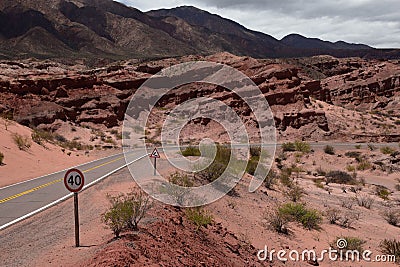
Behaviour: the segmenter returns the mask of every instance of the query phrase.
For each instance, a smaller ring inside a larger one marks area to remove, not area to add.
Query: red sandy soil
[[[5,120],[0,118],[0,150],[4,155],[4,159],[3,164],[0,168],[0,187],[2,187],[58,171],[103,157],[118,153],[118,151],[101,151],[97,150],[86,153],[83,151],[72,151],[70,157],[67,150],[63,153],[61,147],[49,143],[45,143],[45,147],[37,144],[31,140],[32,129],[13,122],[5,129]],[[15,133],[26,136],[31,144],[31,147],[25,151],[20,150],[15,143],[12,136]]]
[[[263,187],[253,193],[248,192],[249,175],[245,177],[235,189],[235,195],[225,197],[204,208],[213,214],[214,220],[213,224],[196,232],[196,228],[186,219],[183,210],[156,203],[142,222],[139,232],[126,232],[121,239],[115,240],[110,230],[105,228],[99,218],[109,205],[105,194],[117,195],[122,192],[127,192],[136,185],[126,169],[80,194],[81,224],[81,248],[74,248],[73,223],[73,205],[71,199],[17,225],[3,231],[0,240],[0,260],[6,266],[171,266],[312,266],[304,262],[281,262],[276,259],[271,263],[258,261],[256,253],[266,245],[270,249],[300,250],[314,249],[318,252],[329,247],[339,236],[357,237],[366,241],[364,248],[372,251],[374,255],[381,254],[379,244],[382,239],[399,237],[400,228],[389,225],[382,216],[384,210],[399,207],[400,192],[394,190],[387,202],[374,195],[375,185],[367,184],[361,188],[362,193],[370,195],[375,201],[370,209],[359,207],[355,202],[350,209],[340,207],[342,202],[353,202],[356,195],[350,191],[351,186],[330,184],[323,189],[317,187],[312,180],[314,177],[302,172],[298,178],[294,174],[294,180],[303,187],[306,193],[302,200],[309,208],[315,208],[323,214],[329,208],[336,207],[344,213],[359,214],[359,219],[354,222],[351,228],[343,228],[337,225],[330,225],[325,216],[320,230],[306,230],[297,223],[289,223],[290,235],[276,234],[268,224],[268,218],[276,206],[289,201],[283,194],[285,188],[277,182],[271,191]],[[338,155],[346,151],[336,151],[336,156],[324,155],[320,150],[302,157],[301,165],[305,168],[320,167],[330,169],[341,169],[352,160]],[[319,263],[320,266],[396,266],[388,263],[367,263],[331,262],[327,260]],[[383,180],[392,188],[395,183],[396,173]],[[165,175],[174,170],[167,167],[165,160],[161,159],[159,163],[164,170]],[[294,153],[289,153],[285,165],[294,162]],[[368,179],[372,175],[369,170],[358,174]],[[378,182],[386,174],[375,172]],[[318,167],[311,164],[314,160],[318,162]],[[365,149],[360,151],[368,153]]]

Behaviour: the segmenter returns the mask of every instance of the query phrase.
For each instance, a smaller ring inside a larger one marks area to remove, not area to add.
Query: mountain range
[[[279,40],[267,34],[250,30],[233,21],[191,6],[184,6],[171,9],[163,9],[144,12],[111,0],[0,0],[0,59],[12,59],[33,57],[42,59],[53,58],[69,59],[114,60],[133,58],[143,59],[173,57],[194,54],[204,55],[223,52],[259,58],[300,57],[326,54],[338,57],[356,56],[370,58],[400,58],[400,50],[392,49],[377,49],[361,44],[352,44],[341,41],[335,43],[293,34],[287,36]]]

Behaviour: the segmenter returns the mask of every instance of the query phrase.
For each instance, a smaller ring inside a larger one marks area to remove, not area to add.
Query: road
[[[10,226],[36,214],[65,200],[73,195],[64,187],[63,178],[66,171],[64,170],[59,172],[9,186],[0,188],[0,231]],[[127,161],[122,153],[81,165],[77,167],[85,174],[85,189],[98,182],[108,177],[114,173],[130,164],[149,155],[133,150],[128,153]],[[355,149],[355,145],[361,145],[364,149],[368,144],[346,143],[338,143],[334,144],[326,143],[311,143],[310,146],[316,149],[321,149],[328,144],[337,149]],[[381,144],[372,144],[378,148],[384,146],[398,147],[398,143]],[[277,147],[282,146],[279,143]]]
[[[0,188],[0,231],[14,224],[42,211],[63,201],[73,195],[64,186],[63,180],[66,170],[9,186]],[[77,167],[85,174],[85,189],[109,176],[128,165],[122,153],[81,165]],[[139,160],[147,156],[142,153],[133,151],[129,153],[129,163]]]

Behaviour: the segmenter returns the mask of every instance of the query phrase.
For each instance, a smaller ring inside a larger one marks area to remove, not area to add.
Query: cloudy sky
[[[162,8],[170,8],[183,5],[191,5],[236,21],[250,29],[264,32],[280,39],[290,33],[298,33],[310,37],[315,37],[331,41],[343,40],[348,42],[368,44],[380,48],[400,48],[400,0],[287,0],[186,0],[117,0],[144,11]]]

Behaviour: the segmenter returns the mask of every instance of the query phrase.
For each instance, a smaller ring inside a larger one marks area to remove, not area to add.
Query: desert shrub
[[[331,208],[326,211],[326,216],[330,224],[336,224],[341,217],[341,211],[339,209],[333,208]]]
[[[285,194],[291,201],[296,202],[300,201],[303,196],[305,193],[304,189],[301,187],[297,185],[292,185],[292,186],[288,188],[285,192]]]
[[[338,218],[337,224],[344,228],[348,228],[352,227],[353,223],[360,218],[358,213],[351,212],[347,212],[343,214],[342,214],[339,219]]]
[[[147,194],[142,191],[138,190],[137,190],[130,192],[127,196],[127,200],[132,210],[132,214],[131,215],[130,220],[128,223],[128,227],[133,230],[138,230],[138,225],[140,222],[145,216],[147,212],[151,207],[152,206],[152,202]]]
[[[348,151],[350,152],[346,152],[345,155],[346,156],[350,158],[358,159],[361,158],[361,152],[355,151]]]
[[[289,168],[285,168],[281,170],[280,177],[279,177],[281,184],[288,187],[292,186],[293,182],[291,178],[292,172],[293,171]]]
[[[380,150],[381,152],[382,153],[386,155],[390,155],[394,153],[395,151],[396,153],[396,150],[390,147],[386,146],[384,148],[383,146]]]
[[[107,136],[107,138],[103,141],[107,144],[117,145],[116,144],[116,143],[112,138],[111,136]]]
[[[318,229],[320,224],[322,221],[322,217],[319,213],[318,211],[311,209],[307,209],[305,205],[304,204],[294,203],[287,203],[278,208],[278,212],[283,216],[285,216],[291,221],[295,221],[302,224],[305,228],[310,230],[313,229]]]
[[[265,216],[269,224],[272,229],[273,230],[279,233],[286,234],[288,234],[287,224],[289,221],[289,217],[283,214],[277,210],[275,210],[272,214],[268,214]]]
[[[23,136],[17,133],[14,133],[12,136],[14,142],[20,150],[26,151],[27,150],[31,147],[31,142],[27,136]]]
[[[102,215],[102,222],[106,224],[112,231],[117,239],[118,238],[119,238],[122,231],[126,229],[127,223],[129,219],[131,212],[128,205],[125,202],[115,199],[111,201],[112,203],[112,207]]]
[[[388,189],[383,186],[377,186],[376,189],[376,195],[383,199],[384,200],[388,200],[391,193]]]
[[[275,183],[277,179],[278,176],[275,170],[271,169],[266,177],[264,181],[264,184],[267,189],[272,189],[272,187]]]
[[[380,248],[382,252],[388,255],[394,255],[397,263],[400,263],[400,241],[398,241],[395,239],[384,239],[380,244]]]
[[[383,215],[384,219],[391,225],[396,226],[400,226],[400,210],[386,210]]]
[[[357,251],[361,254],[363,251],[363,245],[367,242],[357,237],[351,237],[345,236],[343,237],[337,237],[335,241],[332,245],[333,248],[340,251],[340,250],[344,252],[349,251]],[[345,248],[339,249],[337,245],[338,240],[340,240],[341,239],[346,240],[346,242],[347,246]]]
[[[174,197],[178,205],[183,205],[185,200],[187,196],[187,190],[184,188],[180,188],[183,187],[191,187],[195,184],[189,179],[188,175],[177,172],[175,172],[168,177],[168,181],[173,185],[168,185],[166,189],[165,189],[168,194]]]
[[[1,151],[0,153],[0,167],[3,163],[4,159],[4,155]]]
[[[347,172],[341,171],[330,171],[330,172],[326,174],[326,179],[327,183],[350,184],[356,184],[356,180],[349,174]]]
[[[326,154],[333,155],[335,154],[335,150],[334,150],[333,146],[329,145],[327,145],[324,147],[324,151]]]
[[[356,171],[356,167],[352,165],[348,165],[347,164],[346,169],[348,172],[352,172]]]
[[[139,222],[143,219],[145,215],[151,206],[151,202],[149,196],[141,191],[133,191],[127,194],[122,194],[115,197],[107,196],[112,206],[102,215],[102,222],[106,224],[113,232],[116,238],[119,237],[121,232],[128,229],[137,230]]]
[[[288,143],[283,143],[282,146],[282,150],[285,152],[291,152],[296,151],[296,149],[295,144],[291,142],[286,142]]]
[[[199,208],[192,208],[186,209],[185,213],[188,220],[192,222],[197,228],[196,231],[200,229],[202,227],[206,227],[212,223],[213,217],[209,212],[203,209],[198,207]]]
[[[372,204],[374,203],[374,199],[373,198],[369,196],[364,194],[365,195],[360,195],[356,196],[356,200],[358,204],[360,207],[364,207],[368,209],[371,209]]]
[[[319,226],[322,221],[322,218],[318,211],[314,210],[308,210],[306,214],[301,218],[301,223],[305,228],[309,230],[314,229],[318,229],[321,227]]]
[[[259,162],[259,158],[257,157],[252,157],[248,162],[246,168],[246,172],[251,175],[254,175],[257,168]]]
[[[292,172],[296,173],[296,177],[299,178],[300,174],[300,173],[304,171],[303,168],[300,167],[294,164],[291,166],[291,168]]]
[[[50,142],[54,140],[54,138],[53,134],[47,131],[35,129],[32,133],[31,136],[32,140],[36,143],[42,146],[44,146],[45,141],[46,142]]]
[[[67,139],[63,136],[59,134],[55,134],[54,137],[54,138],[57,142],[62,143],[67,142]]]
[[[210,182],[212,182],[219,178],[224,172],[226,169],[229,163],[231,155],[231,151],[228,147],[220,145],[217,145],[217,148],[216,155],[213,162],[212,162],[208,168],[199,172],[199,176],[205,179]]]
[[[201,156],[201,153],[198,147],[190,146],[187,147],[181,152],[183,156],[187,157],[190,156]]]
[[[295,150],[299,152],[306,153],[310,153],[311,149],[310,144],[306,142],[299,141],[295,141],[294,146],[295,144]]]
[[[253,145],[251,146],[250,147],[250,156],[253,157],[260,157],[261,153],[261,146]]]
[[[370,162],[364,159],[361,159],[357,166],[357,170],[363,171],[366,170],[371,169],[372,166]]]
[[[352,199],[344,199],[342,200],[341,201],[341,207],[351,210],[353,208],[354,202]]]

